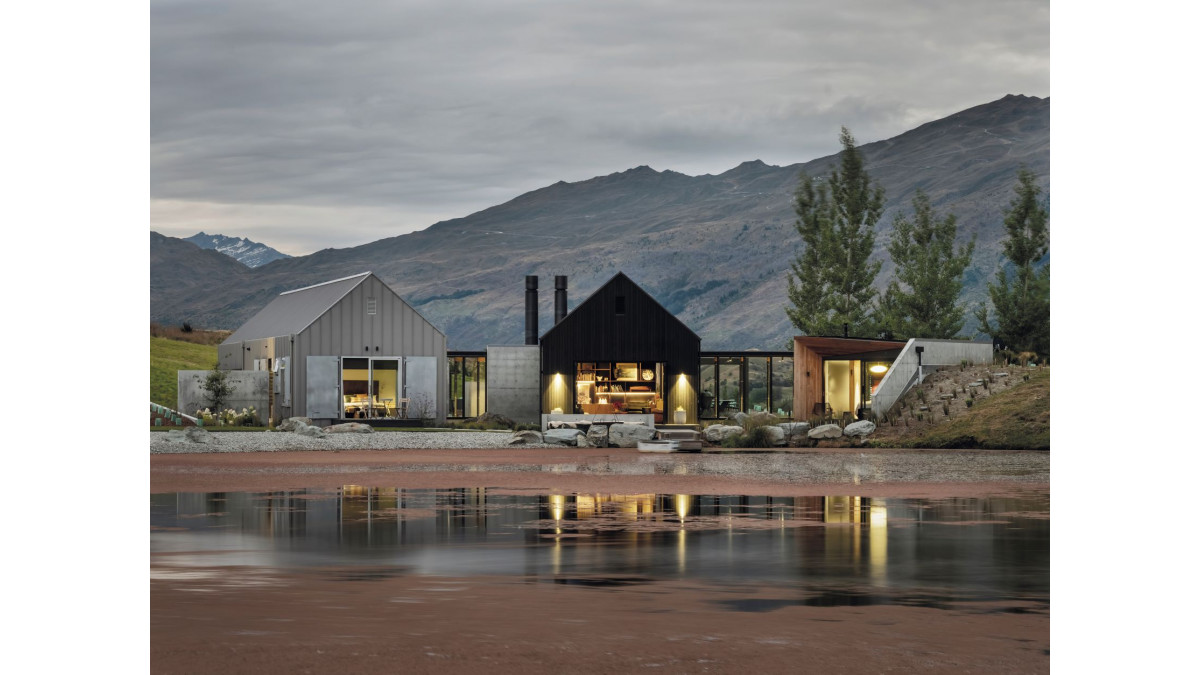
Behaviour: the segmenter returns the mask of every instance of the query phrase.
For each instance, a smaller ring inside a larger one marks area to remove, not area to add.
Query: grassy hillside
[[[177,403],[177,370],[210,370],[217,359],[217,347],[213,345],[198,344],[165,338],[150,336],[150,401],[173,409]]]
[[[927,448],[1037,449],[1050,449],[1050,368],[1019,370],[1015,374],[1029,374],[1029,382],[1022,381],[979,401],[972,409],[950,420],[932,427],[920,434],[906,437],[896,445],[904,447]]]

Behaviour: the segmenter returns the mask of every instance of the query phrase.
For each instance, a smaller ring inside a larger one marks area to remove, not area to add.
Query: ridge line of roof
[[[364,272],[337,279],[327,281],[301,288],[294,289],[282,292],[278,295],[284,295],[312,289],[322,286],[349,280],[354,278],[366,276],[372,273],[369,271]]]

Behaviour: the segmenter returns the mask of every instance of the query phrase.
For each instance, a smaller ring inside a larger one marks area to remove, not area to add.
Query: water
[[[548,582],[602,587],[679,580],[713,585],[764,584],[797,589],[796,598],[725,600],[734,611],[770,611],[784,604],[835,605],[900,604],[941,608],[960,601],[994,601],[1011,605],[1006,612],[1049,604],[1049,496],[1033,498],[884,499],[844,495],[813,497],[642,494],[526,495],[481,488],[441,490],[345,486],[341,489],[235,493],[183,493],[150,495],[151,547],[156,563],[184,567],[243,566],[289,570],[324,570],[348,581],[412,574],[451,576],[502,575]]]

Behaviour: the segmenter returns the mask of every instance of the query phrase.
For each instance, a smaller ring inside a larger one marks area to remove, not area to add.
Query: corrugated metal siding
[[[303,364],[307,356],[380,357],[431,356],[438,358],[438,419],[444,419],[447,382],[446,369],[445,336],[375,276],[370,275],[318,318],[305,330],[296,335],[293,364]],[[293,370],[293,411],[306,410],[306,381],[302,367]],[[366,314],[367,297],[377,298],[377,314]]]

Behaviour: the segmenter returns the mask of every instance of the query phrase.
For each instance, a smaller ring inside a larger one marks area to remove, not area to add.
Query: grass
[[[177,370],[210,370],[217,359],[217,347],[213,345],[199,344],[160,337],[151,336],[150,341],[150,401],[173,409],[177,404]]]
[[[968,413],[932,428],[923,435],[903,439],[903,447],[928,448],[1037,449],[1049,450],[1050,441],[1050,373],[1048,368],[1029,369],[1014,369],[1012,377],[1019,377],[1027,372],[1031,379],[1027,382],[1021,382],[1004,391],[979,400]]]

